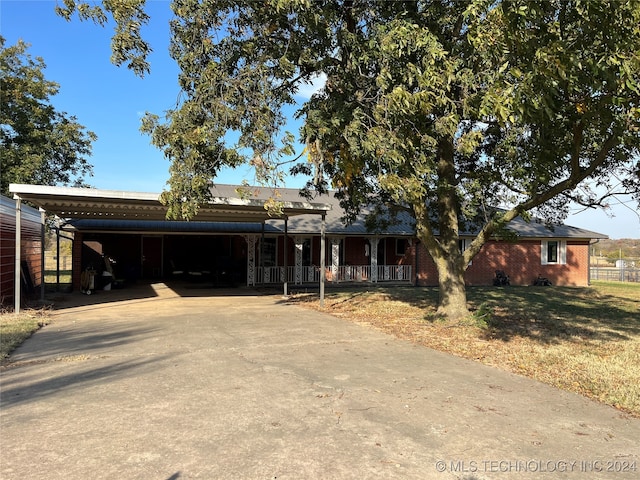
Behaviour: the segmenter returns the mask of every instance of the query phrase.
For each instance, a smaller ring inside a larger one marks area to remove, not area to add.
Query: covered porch
[[[248,285],[271,285],[289,282],[294,285],[316,284],[324,273],[325,281],[330,284],[359,283],[402,283],[411,284],[414,280],[415,269],[414,260],[415,239],[406,236],[400,237],[377,236],[373,235],[341,236],[329,235],[324,247],[318,237],[296,235],[286,237],[287,249],[281,243],[280,238],[256,238],[258,262],[254,269],[256,277],[248,278]],[[325,248],[324,257],[328,259],[323,272],[320,266],[320,248]],[[248,270],[252,270],[250,264]]]

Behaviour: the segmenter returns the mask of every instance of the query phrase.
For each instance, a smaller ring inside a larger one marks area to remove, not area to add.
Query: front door
[[[149,279],[157,279],[162,277],[162,236],[143,236],[141,252],[142,252],[141,263],[142,277]]]

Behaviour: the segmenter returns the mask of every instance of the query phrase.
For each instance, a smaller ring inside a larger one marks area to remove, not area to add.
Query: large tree
[[[249,161],[268,178],[290,149],[292,138],[283,134],[288,109],[296,104],[295,94],[301,84],[325,74],[326,86],[296,110],[304,122],[300,139],[306,144],[308,161],[294,170],[312,175],[309,190],[336,189],[350,218],[366,203],[411,210],[416,222],[416,233],[438,267],[441,313],[454,320],[467,314],[464,272],[472,258],[491,237],[507,235],[506,224],[519,215],[528,220],[533,214],[550,222],[563,219],[571,201],[588,206],[601,204],[616,189],[639,196],[640,97],[640,1],[423,0],[405,1],[353,0],[310,0],[216,1],[173,0],[171,54],[180,67],[181,101],[163,118],[148,114],[143,127],[172,162],[170,188],[163,196],[174,215],[189,215],[208,197],[211,181],[220,167]],[[109,12],[118,26],[119,39],[114,56],[140,73],[145,72],[148,47],[138,35],[145,1],[126,2],[104,1],[98,16],[81,2],[66,0],[60,12],[68,18],[78,9],[82,17],[103,20]],[[479,232],[465,252],[459,251],[459,234],[472,230]],[[122,35],[132,18],[136,18],[131,36]],[[233,145],[228,132],[237,132]]]
[[[30,183],[44,185],[82,185],[84,177],[91,174],[92,168],[85,157],[91,154],[91,143],[97,139],[96,135],[77,122],[76,118],[54,108],[50,100],[59,90],[58,84],[45,78],[44,74],[45,64],[40,57],[33,58],[27,53],[28,45],[22,41],[5,48],[5,39],[0,36],[0,155],[1,159],[0,192],[4,195],[9,195],[9,183]]]

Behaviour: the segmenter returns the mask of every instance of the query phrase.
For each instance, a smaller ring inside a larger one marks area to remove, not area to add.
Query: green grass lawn
[[[455,325],[446,324],[435,315],[438,293],[436,288],[395,287],[368,289],[328,290],[324,311],[360,323],[364,323],[413,342],[527,376],[564,389],[580,393],[640,417],[640,284],[605,282],[597,282],[591,287],[472,287],[468,289],[468,302],[474,314],[467,322]],[[320,310],[317,298],[299,295],[291,300]]]
[[[12,313],[0,313],[0,362],[4,362],[13,350],[33,334],[37,330],[47,323],[48,323],[46,313],[40,310],[22,312],[16,315]]]

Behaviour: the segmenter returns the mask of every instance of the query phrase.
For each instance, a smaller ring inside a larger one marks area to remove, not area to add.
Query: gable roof
[[[520,238],[549,238],[604,239],[609,237],[603,234],[562,224],[554,225],[551,229],[540,221],[533,220],[529,222],[524,221],[520,216],[509,223],[509,229],[515,232]],[[373,235],[376,234],[366,229],[365,218],[372,210],[364,209],[353,224],[346,226],[342,220],[344,213],[334,191],[327,194],[320,195],[316,198],[324,204],[331,205],[331,209],[327,211],[326,220],[326,230],[328,234],[351,236]],[[396,223],[387,228],[383,234],[393,236],[415,236],[415,222],[412,216],[407,212],[399,212]],[[293,233],[302,234],[316,234],[319,230],[317,217],[308,215],[302,215],[289,219],[288,230]],[[283,201],[299,201],[303,199],[298,189],[284,188],[277,188],[277,197]],[[213,187],[214,195],[227,196],[236,195],[237,185],[220,184]],[[264,200],[274,195],[273,189],[262,187],[251,187],[251,191],[256,198]],[[266,221],[274,228],[282,230],[281,222]],[[461,236],[475,236],[478,231],[470,231],[461,233]]]
[[[551,238],[549,237],[572,239],[570,238],[581,239],[605,239],[609,237],[605,234],[594,232],[589,230],[562,224],[556,224],[551,227],[549,227],[539,220],[534,219],[528,223],[519,216],[509,223],[508,228],[516,233],[519,237],[528,238]]]

